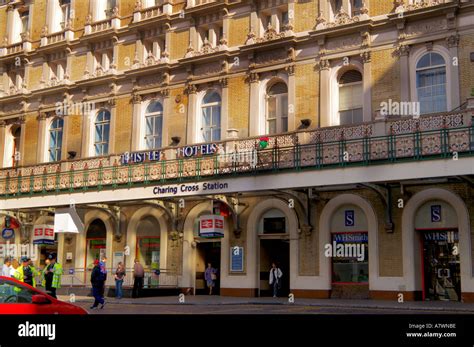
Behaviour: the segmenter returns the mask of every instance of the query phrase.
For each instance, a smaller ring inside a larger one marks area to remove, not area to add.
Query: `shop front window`
[[[144,266],[153,270],[158,270],[160,267],[160,237],[140,237],[138,240],[138,257],[140,261]]]
[[[368,234],[364,232],[359,233],[355,232],[333,233],[332,238],[331,251],[332,249],[332,283],[368,283],[369,279],[368,264]]]

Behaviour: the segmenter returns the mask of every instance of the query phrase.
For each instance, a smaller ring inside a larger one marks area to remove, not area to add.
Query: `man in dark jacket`
[[[93,309],[97,308],[100,303],[101,305],[100,309],[103,309],[105,304],[104,295],[104,288],[107,275],[101,268],[99,260],[94,260],[94,267],[92,271],[91,277],[92,289],[92,293],[95,299],[94,304],[89,308]]]

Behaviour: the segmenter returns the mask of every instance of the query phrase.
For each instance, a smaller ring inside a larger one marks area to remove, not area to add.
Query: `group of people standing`
[[[16,259],[7,258],[4,260],[4,264],[2,268],[2,276],[14,278],[33,287],[37,285],[36,280],[38,276],[41,276],[41,284],[45,289],[48,294],[56,298],[56,290],[60,287],[63,270],[61,265],[57,261],[57,257],[55,253],[51,253],[46,258],[44,267],[40,272],[35,268],[32,262],[31,258],[25,256],[20,258],[20,262]]]
[[[105,257],[100,260],[95,260],[91,275],[92,293],[94,297],[94,302],[90,309],[96,309],[100,304],[100,309],[104,309],[105,303],[104,295],[105,293],[105,285],[107,278],[106,259]],[[140,290],[143,288],[145,272],[143,267],[139,260],[135,258],[133,271],[134,283],[132,293],[132,298],[139,298]],[[122,262],[119,262],[115,271],[114,277],[115,281],[115,295],[117,299],[121,299],[123,296],[123,284],[126,274],[125,268]]]

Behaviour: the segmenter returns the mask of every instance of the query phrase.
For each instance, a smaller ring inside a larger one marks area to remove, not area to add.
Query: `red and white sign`
[[[201,237],[224,237],[224,217],[217,215],[206,215],[200,217],[200,233],[199,233]]]
[[[33,229],[33,244],[54,244],[54,226],[50,225],[35,225]]]

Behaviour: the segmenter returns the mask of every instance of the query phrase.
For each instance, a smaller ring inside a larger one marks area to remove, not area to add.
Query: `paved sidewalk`
[[[137,305],[238,305],[285,305],[308,306],[330,307],[384,309],[416,310],[417,311],[445,311],[465,313],[474,313],[474,303],[446,302],[427,302],[412,302],[398,303],[397,301],[375,300],[355,300],[333,299],[301,299],[295,298],[294,303],[290,303],[287,298],[251,298],[233,297],[207,296],[184,296],[184,302],[180,302],[179,296],[151,297],[134,299],[128,298],[118,299],[106,297],[106,302],[112,304]],[[74,296],[75,302],[93,302],[93,298],[86,296]],[[70,301],[71,297],[67,295],[59,295],[58,298],[64,301]]]

